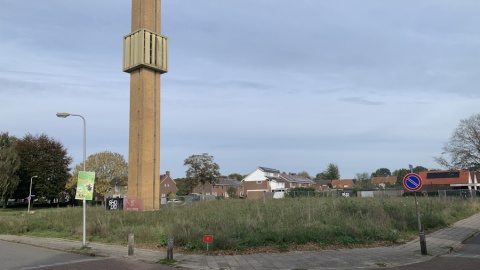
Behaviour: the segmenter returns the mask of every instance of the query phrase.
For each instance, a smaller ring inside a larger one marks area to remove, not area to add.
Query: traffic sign
[[[213,241],[213,236],[211,235],[204,235],[203,238],[203,242],[208,243],[214,242]]]
[[[405,188],[410,191],[415,191],[419,190],[422,186],[423,185],[421,177],[418,174],[414,173],[408,173],[403,179],[403,183]]]

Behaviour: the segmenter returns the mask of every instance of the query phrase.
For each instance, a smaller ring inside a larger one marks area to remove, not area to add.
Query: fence
[[[438,196],[441,197],[456,197],[471,198],[475,198],[480,197],[480,191],[478,190],[470,190],[466,189],[468,190],[439,190],[438,192]]]

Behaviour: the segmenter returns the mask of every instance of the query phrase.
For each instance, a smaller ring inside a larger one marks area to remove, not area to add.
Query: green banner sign
[[[95,179],[95,172],[79,171],[76,195],[75,199],[81,200],[85,199],[86,200],[92,200],[93,196],[94,187]]]

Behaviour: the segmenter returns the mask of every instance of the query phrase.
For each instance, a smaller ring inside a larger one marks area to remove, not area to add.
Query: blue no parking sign
[[[403,179],[403,183],[405,188],[410,191],[415,191],[419,190],[422,186],[423,183],[421,178],[418,174],[414,173],[408,173]]]

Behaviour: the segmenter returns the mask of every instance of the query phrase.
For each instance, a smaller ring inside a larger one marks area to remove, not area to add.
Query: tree
[[[397,177],[396,184],[398,186],[403,186],[403,179],[409,172],[410,174],[410,170],[406,169],[397,169],[399,170],[395,170],[392,174]]]
[[[330,163],[324,171],[316,175],[316,179],[327,180],[331,180],[340,179],[340,175],[339,170],[337,165],[333,163]]]
[[[67,155],[67,151],[61,143],[51,138],[44,134],[36,135],[27,134],[23,138],[16,141],[15,145],[15,149],[20,159],[21,164],[17,174],[20,180],[18,187],[14,195],[15,198],[26,198],[29,194],[30,183],[33,176],[39,176],[33,180],[32,192],[36,197],[40,199],[44,198],[49,199],[59,198],[60,193],[65,191],[65,184],[69,177],[69,165],[71,164],[72,158]]]
[[[19,183],[19,178],[17,174],[16,174],[20,167],[20,160],[18,155],[15,150],[14,145],[15,138],[8,135],[8,133],[0,133],[0,196],[3,200],[3,208],[6,208],[8,200],[13,194],[17,187]]]
[[[104,151],[89,156],[86,161],[86,171],[95,171],[95,180],[94,191],[103,197],[105,197],[106,193],[115,185],[127,185],[128,173],[127,171],[128,167],[127,163],[122,155],[118,153],[113,153],[109,151]],[[78,178],[78,172],[83,170],[83,162],[75,166],[73,174],[66,186],[67,190],[72,190],[76,189]]]
[[[187,187],[192,189],[201,184],[202,192],[202,196],[204,191],[204,185],[207,183],[213,184],[217,177],[221,175],[219,171],[219,165],[214,162],[214,157],[207,154],[208,153],[204,153],[200,155],[192,155],[184,160],[184,166],[188,166],[186,173],[187,183]]]
[[[453,133],[448,141],[444,145],[442,149],[443,150],[442,155],[446,154],[450,156],[450,162],[444,156],[435,157],[434,159],[438,164],[451,170],[456,169],[476,170],[480,169],[480,114],[476,114],[460,121],[460,123]]]
[[[356,173],[355,177],[356,177],[357,182],[362,182],[369,181],[370,179],[369,173],[368,172],[365,172],[361,173]]]
[[[372,176],[370,177],[384,177],[392,175],[390,170],[387,168],[380,168],[378,169],[370,175]]]
[[[356,173],[356,175],[355,176],[357,181],[356,182],[354,185],[354,192],[356,193],[361,190],[366,189],[370,189],[375,188],[375,185],[371,183],[370,175],[368,172],[364,172],[362,173]]]
[[[176,179],[175,180],[177,189],[178,187],[177,195],[182,196],[184,196],[189,194],[192,192],[193,188],[192,189],[188,189],[186,185],[186,178],[178,178]]]
[[[413,172],[418,174],[419,173],[424,171],[428,171],[429,170],[425,167],[421,166],[417,166],[412,169]]]
[[[313,178],[309,175],[309,173],[305,171],[304,171],[300,172],[296,175],[306,178],[311,179]]]
[[[230,179],[236,179],[234,180],[240,181],[244,178],[243,175],[236,173],[231,173],[233,174],[229,174],[228,177]]]
[[[235,198],[236,196],[236,194],[237,188],[236,188],[233,186],[229,186],[227,189],[227,193],[230,198]]]

